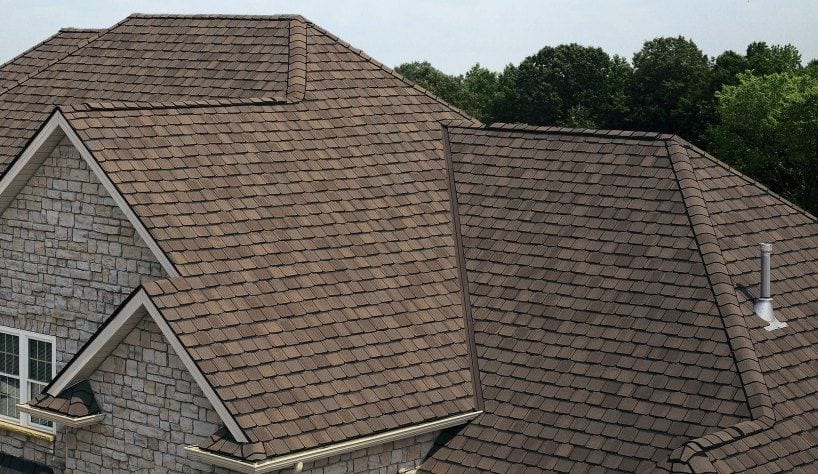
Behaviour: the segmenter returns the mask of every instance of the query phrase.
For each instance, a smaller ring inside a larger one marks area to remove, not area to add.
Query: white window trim
[[[56,375],[56,338],[52,336],[4,326],[0,326],[0,332],[18,337],[19,345],[19,354],[20,364],[18,378],[20,386],[20,398],[19,403],[27,403],[31,398],[29,391],[29,386],[30,380],[28,376],[28,366],[29,362],[28,345],[28,340],[34,340],[51,343],[51,358],[52,370],[51,379],[53,380]],[[40,425],[32,422],[30,414],[21,411],[18,419],[13,418],[0,414],[0,420],[41,431],[47,432],[52,434],[56,432],[56,428],[52,423],[51,427]]]

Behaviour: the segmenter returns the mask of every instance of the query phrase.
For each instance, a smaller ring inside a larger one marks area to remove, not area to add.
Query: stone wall
[[[150,317],[145,317],[96,371],[89,381],[106,416],[101,423],[82,429],[66,430],[64,437],[67,450],[66,472],[156,472],[177,473],[200,472],[228,472],[193,460],[187,456],[184,447],[198,444],[218,429],[221,422],[217,414],[179,358],[168,345],[164,337]],[[384,473],[410,472],[415,469],[431,448],[436,434],[432,433],[306,464],[303,471],[307,474]]]
[[[218,429],[221,420],[179,358],[168,345],[164,337],[152,319],[147,315],[103,363],[89,380],[105,418],[102,422],[82,429],[66,429],[65,440],[67,451],[66,472],[212,472],[211,467],[187,459],[184,447],[197,444]]]
[[[60,144],[0,217],[0,325],[56,336],[57,370],[61,369],[130,292],[145,280],[167,277],[159,264],[70,143]],[[56,472],[226,472],[188,459],[183,448],[213,433],[221,422],[205,397],[152,321],[146,317],[100,367],[90,381],[105,417],[101,424],[82,429],[60,428],[53,444],[0,430],[0,452],[53,466]],[[413,471],[431,448],[436,434],[432,433],[306,464],[303,473],[328,474],[369,472],[392,473]]]
[[[54,151],[0,216],[0,325],[56,336],[57,371],[69,360],[129,293],[144,280],[165,277],[164,271],[128,221],[73,147],[65,140]],[[53,444],[0,430],[0,451],[60,468],[63,464],[65,451],[60,432]]]

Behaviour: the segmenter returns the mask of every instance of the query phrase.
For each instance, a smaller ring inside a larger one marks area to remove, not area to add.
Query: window
[[[0,327],[0,418],[27,426],[53,431],[53,422],[36,418],[19,411],[17,404],[26,402],[40,394],[55,375],[55,356],[52,337],[41,335],[4,327]]]

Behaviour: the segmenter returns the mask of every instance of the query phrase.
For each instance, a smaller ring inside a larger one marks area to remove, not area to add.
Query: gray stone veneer
[[[129,293],[144,280],[166,277],[164,271],[128,221],[73,147],[65,140],[51,154],[0,216],[0,325],[55,336],[57,371],[69,360]],[[53,444],[0,430],[0,452],[23,457],[59,468],[63,467],[65,451],[60,432]]]
[[[61,369],[130,292],[145,280],[167,277],[159,264],[73,147],[63,141],[0,216],[0,325],[56,336],[57,370]],[[146,318],[96,371],[90,381],[106,419],[99,424],[84,429],[59,429],[53,444],[0,430],[0,452],[47,464],[59,472],[226,472],[188,459],[183,448],[215,432],[220,422],[216,413],[152,321]],[[431,449],[436,432],[306,464],[303,473],[329,474],[369,472],[384,473],[412,472]]]

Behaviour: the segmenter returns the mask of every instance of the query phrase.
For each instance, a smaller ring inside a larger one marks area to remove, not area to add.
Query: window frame
[[[42,382],[35,380],[29,378],[29,340],[34,340],[51,344],[51,381],[56,375],[56,338],[50,335],[42,334],[10,327],[0,326],[0,333],[7,334],[18,338],[19,352],[19,374],[18,378],[20,386],[20,398],[19,403],[26,403],[31,399],[29,387],[30,383],[42,384]],[[52,426],[45,426],[32,422],[30,414],[21,411],[18,419],[0,414],[0,420],[40,431],[51,433],[56,433],[56,424],[52,422]]]

